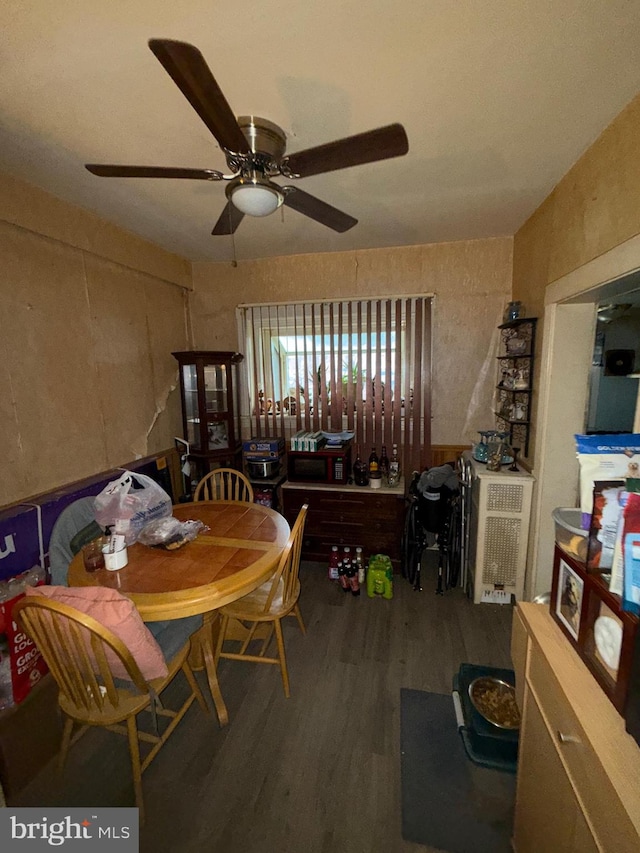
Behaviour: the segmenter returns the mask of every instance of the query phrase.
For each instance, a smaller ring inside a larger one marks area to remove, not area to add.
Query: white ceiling
[[[233,255],[232,237],[209,234],[225,203],[224,184],[195,181],[97,178],[83,168],[85,162],[227,169],[218,145],[146,44],[150,37],[177,39],[197,45],[235,113],[263,115],[287,132],[289,153],[397,121],[406,127],[410,149],[405,157],[306,178],[299,187],[360,220],[354,228],[341,235],[287,208],[264,219],[245,217],[234,238],[237,259],[459,240],[513,234],[585,150],[640,89],[640,3],[636,0],[291,0],[237,0],[233,2],[146,0],[4,0],[0,41],[0,168],[193,260],[229,260]]]

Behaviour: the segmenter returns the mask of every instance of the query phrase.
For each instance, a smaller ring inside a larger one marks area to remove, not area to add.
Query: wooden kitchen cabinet
[[[523,716],[520,735],[513,845],[516,853],[610,853],[631,853],[640,849],[640,748],[624,728],[624,721],[543,605],[521,603],[514,613],[512,648],[517,694]]]
[[[573,853],[596,853],[599,849],[589,829],[541,712],[531,692],[527,692],[525,701],[526,735],[521,745],[519,756],[520,773],[518,783],[519,808],[515,811],[514,832],[517,853],[533,853],[569,851]]]
[[[292,526],[301,507],[306,502],[309,506],[303,539],[302,554],[304,559],[323,562],[328,561],[332,545],[362,546],[366,557],[372,554],[381,553],[388,555],[397,570],[400,566],[401,546],[405,507],[404,494],[404,483],[402,479],[398,486],[373,489],[351,485],[327,485],[286,482],[282,488],[283,513]]]

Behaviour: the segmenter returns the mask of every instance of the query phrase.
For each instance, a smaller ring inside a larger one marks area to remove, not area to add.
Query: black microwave
[[[287,458],[287,472],[288,480],[292,482],[336,484],[346,484],[351,475],[351,446],[339,448],[322,448],[317,451],[289,451]]]

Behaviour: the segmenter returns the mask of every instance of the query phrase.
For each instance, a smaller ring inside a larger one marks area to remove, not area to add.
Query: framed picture
[[[635,639],[638,627],[638,618],[632,614],[622,610],[619,597],[611,593],[602,578],[591,575],[588,580],[585,593],[586,597],[583,619],[583,634],[581,638],[581,655],[590,670],[619,712],[623,714],[626,701]]]
[[[584,580],[569,564],[562,556],[559,560],[557,582],[555,596],[555,617],[577,644],[580,633],[581,617],[584,594]]]
[[[620,597],[610,591],[603,576],[587,571],[586,564],[568,555],[556,545],[554,556],[554,568],[550,607],[551,615],[620,714],[624,714],[628,696],[634,650],[637,637],[640,645],[639,617],[623,610]]]
[[[208,423],[208,435],[209,451],[215,451],[229,448],[229,443],[227,423],[226,421],[212,421]]]

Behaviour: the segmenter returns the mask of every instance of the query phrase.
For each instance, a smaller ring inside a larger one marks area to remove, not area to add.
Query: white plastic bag
[[[174,517],[151,521],[147,524],[139,534],[138,542],[153,547],[161,547],[167,550],[174,550],[195,539],[201,533],[206,532],[210,529],[202,521],[196,520],[181,521]]]
[[[172,504],[170,496],[149,476],[134,472],[124,471],[120,478],[109,483],[95,499],[96,522],[104,528],[113,527],[124,535],[126,545],[133,544],[144,526],[153,520],[171,516]]]

